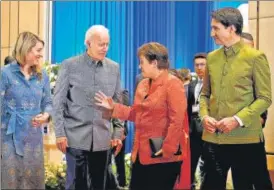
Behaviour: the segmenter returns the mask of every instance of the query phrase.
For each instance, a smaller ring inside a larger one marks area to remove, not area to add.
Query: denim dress
[[[45,71],[42,72],[42,79],[39,79],[38,74],[33,74],[28,81],[20,70],[20,65],[16,62],[14,62],[9,65],[5,66],[1,71],[0,95],[1,99],[1,177],[1,184],[3,189],[45,189],[44,174],[43,139],[42,127],[33,127],[31,124],[31,119],[38,114],[42,112],[46,112],[51,113],[52,109],[52,103],[50,91],[49,79]]]

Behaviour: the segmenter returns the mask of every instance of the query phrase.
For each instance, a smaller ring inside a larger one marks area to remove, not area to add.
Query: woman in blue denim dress
[[[44,174],[43,141],[42,124],[48,123],[52,109],[52,103],[50,91],[49,80],[46,72],[42,71],[40,62],[43,55],[44,42],[37,36],[30,32],[23,32],[18,36],[13,53],[14,61],[1,69],[0,95],[1,99],[1,175],[1,185],[3,189],[45,189]]]

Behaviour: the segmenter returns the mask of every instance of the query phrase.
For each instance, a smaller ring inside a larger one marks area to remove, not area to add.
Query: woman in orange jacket
[[[97,106],[104,108],[103,115],[107,116],[107,112],[112,117],[135,122],[135,135],[132,153],[132,173],[130,185],[130,189],[173,189],[175,183],[180,171],[183,158],[187,156],[188,138],[188,127],[186,123],[186,115],[187,103],[184,89],[182,81],[168,72],[169,62],[167,49],[159,43],[152,42],[143,45],[138,50],[138,56],[140,60],[140,67],[144,79],[138,85],[135,95],[134,104],[130,107],[114,102],[112,99],[101,92],[96,93],[95,99]]]

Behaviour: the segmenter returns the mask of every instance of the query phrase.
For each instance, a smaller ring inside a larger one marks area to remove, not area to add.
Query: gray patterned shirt
[[[102,64],[94,63],[87,53],[82,54],[82,55],[70,58],[64,61],[61,66],[56,84],[53,101],[54,111],[53,118],[55,129],[56,137],[67,137],[68,141],[68,146],[74,148],[84,150],[91,150],[91,144],[93,144],[93,151],[99,151],[108,150],[110,147],[111,134],[110,121],[103,119],[101,111],[96,107],[94,99],[95,93],[100,90],[108,96],[111,96],[116,101],[120,99],[120,78],[119,67],[117,63],[107,58],[103,59]],[[117,138],[121,139],[122,132],[122,128],[115,128],[113,138]]]

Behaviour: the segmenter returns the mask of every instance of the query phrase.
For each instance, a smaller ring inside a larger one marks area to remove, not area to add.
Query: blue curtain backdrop
[[[171,68],[190,68],[193,72],[193,65],[192,60],[195,53],[212,51],[215,46],[210,36],[210,12],[215,9],[224,6],[219,2],[206,1],[184,2],[93,2],[69,2],[53,1],[52,52],[52,63],[60,63],[64,60],[72,56],[79,55],[85,51],[84,40],[86,30],[92,25],[97,24],[104,24],[110,31],[110,39],[111,39],[109,51],[107,56],[120,64],[122,87],[128,89],[130,93],[132,103],[135,84],[135,76],[139,73],[137,53],[138,47],[145,43],[153,41],[164,44],[168,48],[171,62]],[[133,134],[134,131],[132,122],[129,125],[129,133],[126,144],[126,152],[130,152],[132,146]],[[229,6],[236,6],[231,4]]]

